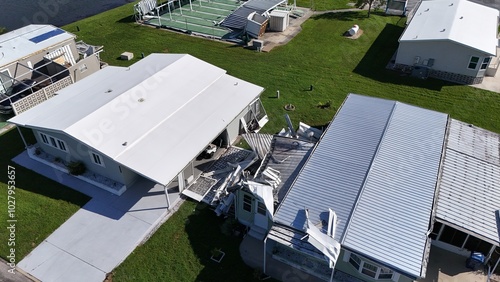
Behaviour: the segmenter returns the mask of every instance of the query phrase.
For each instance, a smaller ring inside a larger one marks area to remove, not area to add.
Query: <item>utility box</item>
[[[129,61],[129,60],[133,59],[134,56],[133,53],[129,52],[125,52],[121,54],[120,58],[121,60],[125,60]]]
[[[289,24],[289,13],[288,11],[278,10],[273,10],[270,14],[270,30],[280,32],[285,31]]]
[[[264,41],[262,40],[255,40],[255,38],[252,42],[254,48],[260,52],[261,50],[264,46]]]

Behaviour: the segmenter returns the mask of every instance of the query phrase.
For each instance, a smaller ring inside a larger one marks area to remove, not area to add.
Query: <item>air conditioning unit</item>
[[[416,56],[414,59],[414,64],[419,64],[421,58],[419,57],[421,56]]]

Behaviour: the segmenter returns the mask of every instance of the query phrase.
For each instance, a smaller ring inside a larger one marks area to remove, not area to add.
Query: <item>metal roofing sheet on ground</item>
[[[214,139],[223,131],[225,127],[259,96],[263,88],[226,74],[224,70],[189,55],[165,54],[152,54],[128,68],[104,69],[60,91],[57,96],[8,121],[24,126],[42,128],[62,131],[83,143],[148,178],[161,184],[166,184],[172,179]],[[101,71],[108,79],[100,80]]]
[[[500,164],[500,135],[456,120],[451,120],[450,125],[448,140],[441,178],[437,203],[436,218],[468,232],[482,239],[498,245],[500,244]]]
[[[358,200],[342,243],[346,247],[415,277],[421,276],[422,261],[425,256],[427,240],[427,234],[433,206],[435,190],[439,169],[447,120],[447,115],[397,102],[361,193]]]

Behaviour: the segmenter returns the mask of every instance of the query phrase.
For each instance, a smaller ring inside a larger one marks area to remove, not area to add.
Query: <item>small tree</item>
[[[4,27],[0,27],[0,34],[6,33],[7,31],[8,30]]]

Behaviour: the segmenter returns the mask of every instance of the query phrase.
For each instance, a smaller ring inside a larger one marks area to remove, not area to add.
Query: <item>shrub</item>
[[[86,168],[83,162],[79,161],[73,161],[75,162],[70,162],[67,166],[69,173],[73,175],[79,175],[83,174],[86,170]]]

